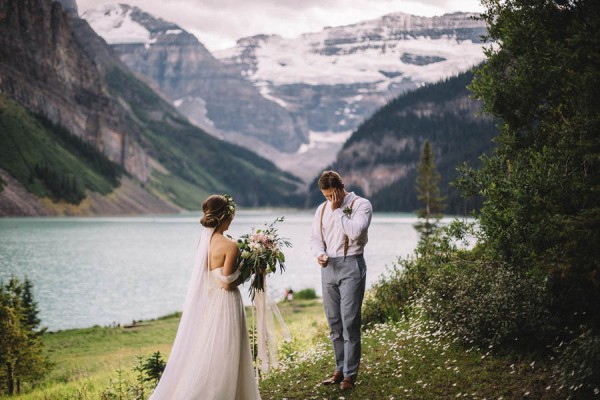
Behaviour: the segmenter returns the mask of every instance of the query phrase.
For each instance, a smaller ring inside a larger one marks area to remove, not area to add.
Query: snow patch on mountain
[[[351,136],[352,130],[341,132],[321,132],[309,131],[309,144],[302,144],[297,151],[296,154],[304,154],[318,147],[325,147],[329,149],[335,149],[334,154],[338,151],[349,137]]]
[[[267,83],[263,82],[259,82],[255,85],[260,88],[259,89],[260,94],[266,99],[272,101],[276,103],[282,107],[287,108],[288,104],[284,101],[278,98],[273,96],[269,87]]]
[[[150,32],[142,25],[132,19],[133,8],[114,4],[108,4],[98,8],[86,11],[82,16],[93,28],[99,36],[100,36],[109,44],[141,44],[149,45],[153,43]]]
[[[208,116],[206,100],[198,96],[186,96],[173,101],[174,106],[184,115],[188,115],[188,118],[198,126],[213,133],[215,128],[214,123]],[[216,134],[213,136],[221,136]],[[191,110],[195,111],[192,114]]]
[[[347,26],[327,28],[320,32],[307,33],[291,40],[275,35],[260,35],[239,40],[236,47],[213,53],[217,58],[229,64],[242,66],[241,74],[255,82],[267,82],[274,86],[300,83],[314,85],[345,85],[359,83],[387,83],[380,88],[385,90],[390,84],[402,82],[408,78],[415,82],[428,83],[459,74],[484,60],[483,49],[477,34],[485,29],[485,22],[469,19],[476,14],[458,13],[431,18],[419,17],[401,13],[396,13],[374,20]]]
[[[316,50],[326,38],[322,38],[318,46],[315,37],[304,37],[296,40],[277,40],[265,42],[263,46],[256,49],[256,71],[253,75],[246,72],[246,76],[255,81],[267,81],[275,85],[302,83],[313,85],[323,85],[388,82],[400,82],[406,75],[415,80],[426,82],[436,81],[443,77],[455,75],[482,61],[484,57],[481,45],[470,41],[460,42],[453,38],[444,38],[434,39],[423,37],[413,38],[388,45],[385,50],[382,46],[367,43],[371,46],[361,51],[352,51],[356,46],[355,42],[337,45],[341,53],[325,57]],[[437,57],[440,61],[423,65],[401,61],[404,54],[409,54],[411,58],[424,57]]]

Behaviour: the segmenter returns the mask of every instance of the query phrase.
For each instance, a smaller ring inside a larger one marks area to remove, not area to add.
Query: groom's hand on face
[[[331,203],[332,210],[335,210],[341,207],[343,202],[344,196],[344,189],[339,189],[335,188],[332,194],[332,198]]]

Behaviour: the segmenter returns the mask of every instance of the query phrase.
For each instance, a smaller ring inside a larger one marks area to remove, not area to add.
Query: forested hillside
[[[447,213],[464,213],[466,206],[469,210],[477,205],[474,199],[467,204],[456,189],[449,184],[459,176],[455,168],[465,162],[477,166],[479,157],[493,148],[492,138],[498,133],[493,119],[480,115],[481,106],[478,101],[471,99],[467,87],[473,79],[472,73],[466,72],[458,76],[430,85],[400,96],[379,110],[356,130],[346,143],[331,167],[342,174],[349,188],[370,198],[376,211],[415,211],[418,207],[415,188],[416,170],[422,145],[427,139],[431,143],[435,156],[438,169],[442,176],[441,185],[442,196],[447,196]],[[320,200],[319,193],[313,190],[310,200],[312,204]]]
[[[40,202],[51,213],[62,213],[63,206],[77,213],[123,213],[172,211],[178,208],[197,209],[209,193],[231,193],[241,205],[254,206],[299,204],[298,179],[277,169],[273,163],[242,147],[219,140],[190,123],[168,102],[133,74],[115,55],[111,48],[76,13],[63,11],[60,3],[48,0],[0,1],[0,93],[2,97],[2,121],[0,163],[4,194],[0,198],[0,205],[9,216],[19,203]],[[127,198],[125,206],[107,209],[76,206],[86,199],[103,202],[110,192],[115,204]],[[112,194],[121,180],[127,182],[126,189]],[[39,214],[39,207],[34,208],[25,214]],[[150,203],[160,207],[148,209],[144,206]]]

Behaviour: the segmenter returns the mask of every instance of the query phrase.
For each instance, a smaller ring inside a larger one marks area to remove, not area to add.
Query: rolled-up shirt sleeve
[[[371,204],[368,200],[364,199],[356,205],[356,209],[352,214],[351,218],[344,214],[343,210],[339,208],[333,211],[334,219],[339,222],[344,233],[350,240],[357,240],[363,233],[367,231],[371,221],[372,215],[372,208]]]
[[[318,207],[315,213],[312,226],[310,240],[310,246],[311,252],[315,258],[321,255],[326,254],[320,228],[320,219],[322,207],[323,207],[327,204],[323,204],[319,207]]]

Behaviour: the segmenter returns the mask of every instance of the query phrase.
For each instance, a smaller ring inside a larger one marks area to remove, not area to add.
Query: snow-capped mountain
[[[134,7],[119,5],[86,12],[83,16],[98,33],[107,40],[131,69],[149,79],[193,122],[221,137],[247,146],[274,160],[280,167],[309,180],[324,167],[332,162],[345,140],[371,114],[399,94],[460,73],[481,62],[484,56],[479,36],[485,33],[485,23],[474,19],[475,14],[457,13],[431,18],[395,13],[378,19],[347,26],[325,28],[322,32],[307,33],[291,40],[274,35],[260,35],[240,39],[235,47],[211,54],[191,35],[176,25],[154,17]]]
[[[478,15],[470,13],[456,13],[430,18],[397,13],[374,20],[352,25],[325,29],[320,32],[304,34],[294,39],[285,39],[276,35],[260,35],[239,40],[236,47],[215,53],[216,57],[227,63],[238,66],[241,73],[256,82],[265,81],[277,86],[301,83],[312,85],[339,85],[379,83],[382,89],[407,79],[417,82],[434,82],[451,75],[455,75],[482,61],[483,55],[479,36],[485,33],[485,22],[473,19]]]
[[[397,96],[426,84],[457,75],[484,60],[480,36],[486,33],[485,22],[475,19],[476,13],[456,13],[430,18],[397,13],[377,19],[347,26],[325,28],[322,32],[307,33],[291,40],[274,35],[259,35],[239,40],[236,47],[215,53],[216,57],[261,88],[262,95],[283,106],[305,125],[309,132],[309,143],[301,146],[293,157],[288,156],[278,163],[283,169],[289,168],[285,163],[316,173],[335,158],[338,151],[351,132],[378,109]]]
[[[243,144],[256,150],[259,145],[271,148],[276,152],[295,151],[307,139],[289,112],[280,105],[261,95],[261,89],[235,71],[225,66],[218,60],[192,35],[174,24],[153,16],[136,7],[121,4],[103,6],[97,9],[86,11],[83,15],[97,33],[107,41],[131,70],[144,77],[174,104],[189,120],[215,135],[235,143]]]
[[[95,9],[86,11],[82,16],[92,27],[109,45],[122,44],[142,44],[147,47],[156,43],[161,36],[166,35],[176,35],[184,32],[176,25],[153,17],[139,9],[125,4],[108,4]]]
[[[320,32],[304,34],[294,39],[261,35],[239,40],[236,47],[215,54],[221,61],[238,69],[239,73],[263,88],[262,92],[289,109],[308,115],[308,126],[311,131],[346,131],[354,129],[369,115],[392,98],[408,90],[458,74],[483,61],[484,55],[479,36],[485,33],[485,22],[474,19],[477,14],[457,13],[430,18],[397,13],[374,20],[347,26],[327,28]]]

